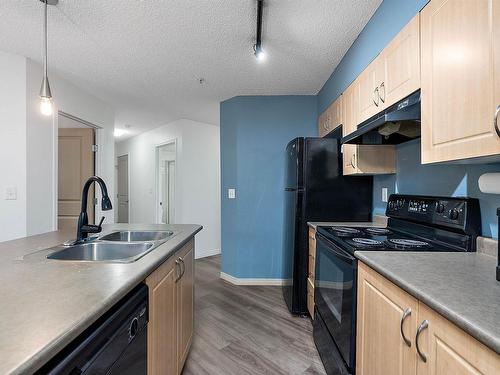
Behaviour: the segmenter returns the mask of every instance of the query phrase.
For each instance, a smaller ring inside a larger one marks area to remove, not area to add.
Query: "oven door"
[[[348,369],[352,374],[355,366],[355,353],[356,295],[357,261],[355,257],[345,251],[322,235],[318,233],[317,240],[315,275],[315,302],[317,310],[336,345]]]

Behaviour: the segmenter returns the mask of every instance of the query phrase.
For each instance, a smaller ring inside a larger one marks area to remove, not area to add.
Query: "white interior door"
[[[175,143],[170,143],[168,144],[157,147],[157,168],[158,174],[157,179],[158,183],[157,190],[157,223],[172,224],[175,222]]]
[[[128,155],[125,155],[118,157],[118,164],[117,179],[118,185],[117,189],[118,207],[118,223],[129,223],[129,187],[128,164]]]

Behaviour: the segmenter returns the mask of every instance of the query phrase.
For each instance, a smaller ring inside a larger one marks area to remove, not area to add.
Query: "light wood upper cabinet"
[[[342,124],[342,94],[319,116],[318,123],[318,132],[320,137],[324,136]]]
[[[343,147],[343,175],[365,175],[388,174],[396,173],[396,153],[395,146],[391,145],[366,145],[344,144]]]
[[[416,357],[413,351],[416,329],[418,306],[417,300],[360,262],[358,271],[357,334],[357,354],[356,374],[361,375],[416,375]],[[405,342],[400,330],[409,341],[409,345]]]
[[[358,111],[358,124],[373,116],[382,110],[383,103],[380,99],[380,92],[379,85],[384,81],[383,70],[383,66],[380,59],[378,57],[357,77],[357,85],[355,86],[357,90]]]
[[[353,132],[357,129],[358,121],[358,110],[359,106],[358,101],[358,93],[357,89],[358,85],[358,81],[356,80],[346,89],[342,95],[342,121],[341,121],[343,128],[343,137]]]
[[[497,375],[500,368],[500,356],[420,301],[416,299],[363,263],[359,262],[358,270],[357,331],[357,354],[356,367],[358,375]],[[422,325],[421,333],[417,335],[418,330],[424,320],[428,326]],[[403,314],[408,308],[411,308],[411,314]],[[421,355],[417,353],[417,340]]]
[[[192,340],[193,335],[194,311],[194,243],[187,244],[185,250],[180,254],[181,268],[181,276],[177,283],[177,351],[178,373],[180,374],[186,360]]]
[[[428,163],[496,155],[500,153],[500,139],[495,130],[493,121],[495,110],[500,101],[498,78],[500,71],[498,59],[500,18],[499,0],[477,0],[473,1],[447,0],[433,0],[421,11],[421,65],[422,99],[422,162]]]
[[[428,327],[423,331],[419,337],[419,346],[422,352],[426,357],[427,361],[425,362],[419,358],[417,363],[418,375],[491,375],[498,374],[500,370],[500,356],[457,327],[439,314],[424,304],[420,302],[419,306],[418,323],[428,320]]]
[[[416,91],[420,88],[420,17],[418,13],[397,35],[384,49],[378,58],[383,67],[382,77],[383,81],[379,85],[379,90],[381,105],[382,109],[388,107]]]

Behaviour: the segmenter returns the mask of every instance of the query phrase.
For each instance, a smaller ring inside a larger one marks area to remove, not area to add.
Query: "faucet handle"
[[[102,216],[98,225],[97,225],[100,229],[102,225],[105,219],[105,218],[106,217]]]

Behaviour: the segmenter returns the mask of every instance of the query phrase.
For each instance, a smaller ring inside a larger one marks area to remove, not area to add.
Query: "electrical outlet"
[[[388,202],[388,188],[382,188],[382,202]]]
[[[235,195],[235,189],[233,188],[229,188],[228,191],[228,198],[231,199],[235,199],[236,195],[235,197],[236,193]]]

